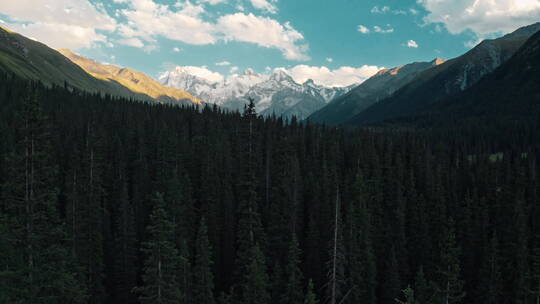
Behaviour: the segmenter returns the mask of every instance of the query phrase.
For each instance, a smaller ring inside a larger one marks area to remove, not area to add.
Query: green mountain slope
[[[135,90],[126,86],[115,79],[98,79],[94,77],[60,53],[39,42],[27,38],[21,35],[0,27],[0,71],[9,73],[13,73],[22,78],[27,79],[38,80],[47,85],[63,85],[67,82],[71,87],[90,92],[98,92],[112,95],[132,98],[147,101],[153,101],[157,99],[140,90]],[[176,100],[185,103],[196,99],[186,92],[185,98]]]

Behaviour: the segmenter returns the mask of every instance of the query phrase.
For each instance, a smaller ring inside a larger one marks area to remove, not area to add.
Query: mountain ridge
[[[156,99],[142,92],[136,92],[117,81],[113,80],[105,80],[95,77],[76,64],[59,52],[42,43],[26,37],[0,26],[0,71],[8,73],[12,73],[24,79],[28,79],[40,81],[46,85],[58,85],[62,86],[66,85],[72,88],[93,93],[109,94],[109,95],[129,98],[142,101],[156,101]]]
[[[108,64],[104,64],[97,61],[75,53],[68,49],[60,49],[59,52],[86,71],[88,73],[96,78],[106,81],[113,81],[118,82],[132,91],[150,96],[152,98],[162,102],[180,102],[188,100],[199,105],[201,101],[185,91],[179,89],[163,86],[158,81],[143,73],[127,68]]]
[[[430,62],[416,62],[388,69],[383,69],[367,80],[349,92],[333,100],[324,107],[312,114],[308,119],[312,122],[318,123],[337,124],[343,123],[350,119],[355,115],[361,112],[377,102],[391,95],[397,90],[408,83],[421,72],[432,67],[444,63],[443,59],[437,58]]]
[[[190,73],[187,68],[179,66],[160,75],[159,79],[162,84],[187,91],[205,102],[218,105],[224,108],[232,110],[241,110],[252,98],[255,103],[257,112],[267,116],[272,115],[290,117],[295,116],[300,119],[305,119],[312,113],[325,105],[331,100],[348,92],[352,87],[341,88],[337,87],[331,88],[319,85],[310,79],[301,84],[295,81],[289,73],[283,69],[276,69],[270,74],[259,74],[249,69],[240,74],[232,74],[222,81],[213,82]]]
[[[500,38],[485,40],[463,55],[447,61],[433,69],[429,69],[423,72],[410,82],[398,90],[391,96],[375,104],[361,112],[345,123],[354,125],[362,125],[379,122],[404,116],[412,115],[431,105],[446,99],[471,87],[486,75],[492,72],[502,64],[511,58],[525,43],[532,33],[540,31],[540,22],[531,25],[520,28],[515,31]]]

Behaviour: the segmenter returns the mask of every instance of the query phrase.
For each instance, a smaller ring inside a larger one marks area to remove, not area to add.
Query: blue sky
[[[208,70],[210,77],[219,78],[251,68],[262,74],[280,66],[288,69],[298,81],[312,78],[322,84],[348,85],[348,78],[357,81],[365,79],[382,67],[392,67],[416,61],[428,61],[438,57],[449,59],[465,52],[482,39],[500,36],[520,26],[540,21],[540,0],[190,0],[4,0],[0,10],[0,24],[56,48],[69,48],[94,59],[132,68],[156,77],[162,72],[177,65],[198,67]]]

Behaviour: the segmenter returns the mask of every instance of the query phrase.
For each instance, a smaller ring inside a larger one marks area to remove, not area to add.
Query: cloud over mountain
[[[451,34],[459,34],[469,29],[481,37],[490,34],[502,32],[507,33],[512,31],[519,27],[527,25],[536,22],[540,21],[540,1],[536,0],[462,0],[458,1],[452,0],[418,0],[418,3],[424,7],[429,13],[424,19],[428,23],[443,23]]]

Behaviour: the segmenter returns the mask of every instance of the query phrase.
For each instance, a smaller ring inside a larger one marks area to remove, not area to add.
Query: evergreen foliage
[[[393,126],[358,129],[345,129],[257,116],[252,105],[243,113],[225,112],[216,107],[198,107],[148,104],[23,81],[12,75],[0,75],[0,303],[232,303],[315,303],[320,302],[386,304],[407,300],[402,291],[410,285],[417,303],[507,303],[538,304],[540,297],[540,258],[538,190],[540,171],[540,120],[526,116],[519,120],[496,120],[487,124],[473,119],[450,128],[414,129]]]

